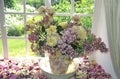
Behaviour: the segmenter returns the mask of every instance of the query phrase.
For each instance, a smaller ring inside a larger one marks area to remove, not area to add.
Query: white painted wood
[[[17,36],[7,36],[7,39],[25,39],[25,37]]]
[[[51,5],[51,0],[45,0],[45,6],[50,7]]]
[[[73,13],[55,13],[55,16],[70,16],[74,14],[76,14],[82,16],[93,16],[93,14],[87,14],[77,13],[71,12]],[[24,14],[24,13],[22,12],[5,12],[5,14]],[[25,13],[26,15],[38,15],[38,13],[30,13],[27,12]]]
[[[93,16],[93,14],[87,14],[75,13],[56,13],[55,16],[69,16],[77,14],[77,15],[82,16]]]
[[[2,43],[4,56],[5,59],[8,59],[8,51],[7,38],[6,31],[6,27],[4,27],[5,21],[4,8],[4,0],[0,0],[0,23],[2,36]]]
[[[24,16],[24,27],[26,24],[26,0],[23,0],[23,8],[24,12],[23,10]],[[29,54],[28,49],[28,36],[29,35],[25,34],[25,39],[26,45],[25,43],[26,47],[26,57],[28,57],[28,52]]]
[[[71,12],[70,10],[71,15],[74,14],[74,0],[71,0]]]

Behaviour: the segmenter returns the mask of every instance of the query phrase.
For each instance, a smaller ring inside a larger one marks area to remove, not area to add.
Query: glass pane
[[[63,12],[61,13],[66,12],[66,13],[70,12],[71,4],[70,5],[70,0],[51,0],[51,4],[53,8],[54,8],[57,13],[60,13]]]
[[[82,23],[83,26],[89,29],[91,29],[92,25],[92,17],[90,16],[81,16],[80,19]],[[70,21],[70,17],[68,16],[55,16],[54,19],[57,24],[59,24],[61,22],[67,21],[66,22]]]
[[[23,27],[24,27],[23,23],[24,25],[23,20],[23,15],[13,14],[9,14],[5,15],[5,24],[8,25],[7,30],[7,35],[10,36],[22,36],[24,34]]]
[[[27,15],[27,23],[31,21],[32,21],[33,17],[35,21],[38,21],[42,19],[42,18],[41,14],[40,16],[34,15]]]
[[[93,12],[94,4],[94,0],[75,0],[75,8],[74,6],[75,12],[79,13],[90,14],[94,13]]]
[[[26,52],[25,43],[25,39],[8,39],[8,44],[9,56],[12,57],[25,57],[26,55],[25,50]]]
[[[27,0],[26,3],[26,12],[37,12],[37,10],[40,6],[45,5],[45,0]]]
[[[7,12],[23,12],[23,0],[4,0],[4,10]]]
[[[92,24],[92,17],[90,16],[82,16],[81,19],[82,25],[87,28],[91,30]]]
[[[54,16],[54,19],[57,24],[59,24],[61,22],[66,22],[70,21],[70,17],[68,16]]]

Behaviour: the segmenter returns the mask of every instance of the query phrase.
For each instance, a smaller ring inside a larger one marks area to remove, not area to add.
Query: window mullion
[[[23,0],[23,8],[24,12],[23,10],[24,16],[24,27],[26,24],[26,0]],[[26,49],[26,57],[28,57],[28,36],[29,35],[25,34],[25,39],[26,45],[25,43]]]
[[[74,0],[71,0],[71,12],[70,10],[71,17],[74,13]]]
[[[1,26],[0,24],[1,28],[2,38],[2,43],[4,56],[5,59],[8,59],[8,50],[7,37],[6,31],[5,20],[4,7],[4,0],[0,0],[0,22]]]
[[[51,5],[51,0],[45,0],[45,6],[50,7]]]

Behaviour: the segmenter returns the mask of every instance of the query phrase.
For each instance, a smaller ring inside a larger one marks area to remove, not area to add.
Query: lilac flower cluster
[[[70,55],[70,57],[74,58],[76,53],[76,52],[70,44],[74,42],[77,38],[77,35],[74,29],[70,28],[68,28],[64,30],[61,38],[62,38],[62,39],[58,41],[58,46],[57,44],[58,49],[60,49],[62,53],[62,54],[66,54]]]
[[[108,51],[108,47],[107,49],[106,46],[104,42],[102,42],[101,38],[98,38],[94,35],[92,35],[92,40],[90,42],[89,40],[85,42],[84,47],[85,51],[88,53],[92,52],[96,50],[100,50],[102,52],[107,52]]]
[[[64,42],[68,44],[70,44],[75,41],[77,37],[75,36],[77,36],[76,31],[72,28],[68,28],[64,30],[62,36],[62,38],[63,42]]]
[[[75,51],[71,46],[71,45],[65,43],[61,40],[59,41],[58,42],[58,48],[64,56],[66,54],[70,55],[70,57],[74,58],[75,56]]]

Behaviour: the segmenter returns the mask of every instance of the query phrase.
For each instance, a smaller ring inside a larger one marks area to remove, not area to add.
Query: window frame
[[[23,12],[4,12],[4,0],[0,0],[0,22],[1,26],[0,24],[1,28],[1,32],[2,36],[0,39],[2,38],[3,53],[4,56],[2,56],[6,59],[10,58],[9,57],[8,45],[7,40],[9,38],[11,38],[16,39],[14,38],[22,39],[20,38],[25,39],[26,45],[25,43],[26,47],[26,57],[30,57],[28,55],[29,51],[28,53],[28,38],[27,40],[28,36],[26,33],[24,38],[20,37],[11,37],[7,36],[6,31],[6,27],[10,25],[6,25],[5,22],[5,15],[10,14],[22,14],[23,16],[24,22],[23,23],[25,27],[26,23],[27,15],[38,15],[38,13],[34,13],[26,12],[26,1],[28,0],[23,0]],[[92,18],[93,14],[87,14],[75,13],[74,8],[74,0],[70,0],[71,2],[71,6],[70,13],[57,13],[54,15],[59,16],[73,16],[71,15],[76,14],[80,16],[91,16]],[[50,7],[51,5],[51,0],[45,0],[45,6]]]

